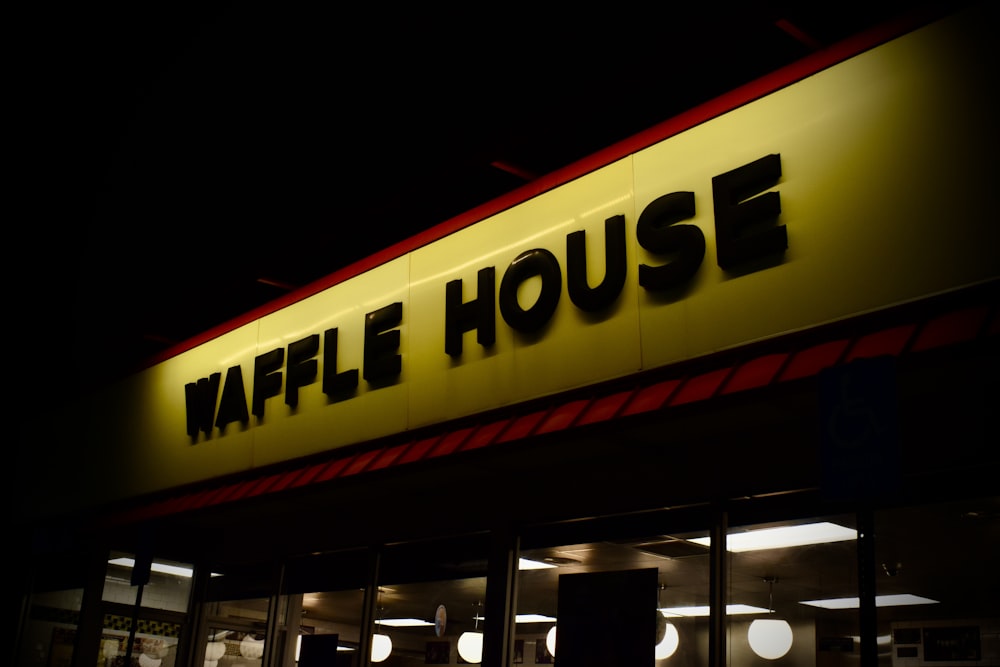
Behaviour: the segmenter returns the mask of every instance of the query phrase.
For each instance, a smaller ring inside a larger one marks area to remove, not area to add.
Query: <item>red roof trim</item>
[[[502,420],[479,426],[466,443],[462,451],[469,451],[493,444],[498,441],[504,430],[513,422],[509,419],[502,419]]]
[[[301,476],[308,468],[294,470],[281,474],[279,477],[269,490],[272,492],[284,491],[291,487],[295,480]]]
[[[251,486],[246,490],[246,496],[249,497],[256,496],[271,491],[281,476],[280,474],[272,474],[272,475],[261,478],[258,483]]]
[[[432,449],[434,445],[441,436],[437,435],[412,443],[406,452],[399,458],[399,463],[408,463],[420,460],[424,457],[427,452]]]
[[[805,350],[794,353],[792,357],[779,377],[780,381],[786,381],[814,376],[824,369],[834,365],[841,359],[850,342],[845,339],[840,339],[819,344]]]
[[[625,407],[622,412],[622,416],[629,416],[661,408],[670,398],[681,384],[682,380],[672,379],[655,384],[638,390],[633,394],[633,398]]]
[[[313,483],[318,483],[330,480],[339,477],[344,469],[347,468],[353,459],[353,455],[348,457],[340,459],[335,459],[325,466],[323,470],[318,474]]]
[[[944,345],[955,344],[972,340],[983,328],[989,316],[989,307],[983,306],[958,311],[937,317],[929,322],[923,328],[913,345],[913,351],[920,351]],[[993,318],[994,327],[999,322],[1000,318]],[[991,333],[1000,333],[995,327]]]
[[[230,486],[222,488],[223,493],[212,497],[209,501],[213,505],[240,499],[246,496],[248,490],[252,488],[258,481],[254,479],[236,483]]]
[[[411,443],[404,443],[387,449],[381,452],[368,468],[368,471],[378,470],[392,466],[399,460],[409,447]]]
[[[327,465],[324,461],[323,463],[315,464],[307,466],[297,478],[293,482],[292,487],[305,486],[312,483]]]
[[[231,331],[268,315],[449,235],[655,144],[779,90],[918,28],[942,16],[942,10],[922,10],[883,24],[816,52],[747,84],[700,105],[556,171],[528,183],[515,190],[467,211],[372,255],[168,349],[146,361],[138,370],[151,366],[195,348]]]
[[[463,445],[469,438],[475,429],[468,427],[450,432],[440,439],[437,443],[428,453],[428,458],[442,456],[454,453],[461,450]]]
[[[376,458],[379,453],[378,449],[357,454],[351,461],[349,465],[344,468],[339,476],[348,476],[363,473]]]
[[[549,410],[537,412],[516,418],[502,434],[498,437],[497,442],[508,442],[514,440],[519,440],[527,437],[533,434],[538,425],[545,417]]]
[[[728,394],[767,385],[771,383],[791,357],[789,353],[776,353],[763,356],[749,361],[736,368],[725,383],[721,391],[722,394]]]
[[[732,372],[732,368],[725,368],[708,372],[687,379],[679,390],[670,398],[669,405],[680,405],[693,402],[706,400],[714,396],[726,379]]]
[[[846,363],[857,359],[888,355],[897,356],[901,353],[916,330],[916,324],[909,324],[871,333],[856,340],[845,358]]]
[[[591,403],[590,399],[579,400],[560,405],[550,411],[542,423],[536,429],[535,434],[538,435],[563,430],[572,426],[584,411]]]
[[[446,423],[438,426],[442,431],[414,441],[392,444],[346,455],[333,451],[331,460],[238,481],[169,498],[120,512],[109,519],[113,523],[134,522],[319,483],[340,478],[479,449],[547,433],[563,431],[613,419],[707,401],[715,397],[816,376],[824,369],[859,358],[882,355],[901,356],[1000,335],[996,287],[986,296],[987,304],[965,307],[907,324],[879,327],[850,338],[839,338],[800,349],[755,355],[747,353],[748,358],[689,376],[678,370],[681,376],[643,386],[637,375],[637,387],[588,398],[579,398],[560,403],[558,397],[553,398],[554,405],[516,417],[502,417],[484,424],[451,428]]]
[[[619,415],[623,407],[634,392],[632,391],[623,391],[611,395],[595,399],[591,404],[588,410],[580,418],[577,423],[580,426],[606,421],[614,418]]]

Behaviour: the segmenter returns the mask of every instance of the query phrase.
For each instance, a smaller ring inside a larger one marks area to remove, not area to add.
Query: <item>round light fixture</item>
[[[262,657],[264,649],[264,639],[258,640],[251,634],[246,634],[240,643],[239,650],[241,656],[250,659],[258,659]]]
[[[547,633],[545,641],[546,647],[550,655],[555,656],[556,648],[556,626],[553,626]]]
[[[748,641],[753,652],[763,659],[775,660],[785,655],[790,649],[793,642],[793,635],[789,622],[779,619],[757,619],[752,622],[748,629]],[[769,576],[764,578],[764,582],[769,585],[769,600],[768,609],[769,613],[774,613],[773,592],[774,583],[778,581],[777,577]]]
[[[372,634],[371,659],[372,662],[381,662],[387,659],[392,650],[392,643],[391,639],[388,635],[379,633]]]
[[[147,653],[141,653],[138,657],[138,663],[140,667],[160,667],[162,660],[161,658],[157,658]]]
[[[460,656],[468,663],[477,664],[482,661],[483,641],[483,634],[475,631],[465,631],[459,638],[457,644],[457,649]]]
[[[656,645],[654,649],[654,656],[657,661],[671,657],[675,652],[679,645],[679,635],[675,625],[666,621],[663,627],[663,637]]]
[[[219,659],[226,653],[226,646],[225,642],[220,640],[221,641],[209,641],[206,646],[204,667],[217,667]]]
[[[764,659],[773,660],[783,657],[790,649],[793,642],[793,634],[790,626],[787,621],[776,619],[756,619],[750,625],[748,631],[748,639],[751,649],[759,656]]]

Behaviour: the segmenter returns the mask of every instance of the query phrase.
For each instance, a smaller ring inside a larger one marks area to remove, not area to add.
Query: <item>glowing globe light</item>
[[[483,634],[479,632],[467,631],[460,636],[457,643],[457,650],[462,659],[469,663],[477,664],[482,661],[483,639]]]
[[[657,661],[671,657],[675,652],[679,645],[679,636],[676,627],[671,623],[664,624],[664,633],[663,637],[656,645],[654,649],[654,656]]]
[[[556,642],[556,626],[554,626],[547,632],[545,643],[550,655],[555,656]]]
[[[756,619],[750,625],[748,631],[748,639],[751,649],[763,659],[774,660],[782,657],[790,650],[793,640],[792,631],[787,621],[775,619]]]
[[[390,637],[385,634],[375,633],[372,637],[372,643],[371,662],[381,662],[387,659],[392,650],[392,642]]]

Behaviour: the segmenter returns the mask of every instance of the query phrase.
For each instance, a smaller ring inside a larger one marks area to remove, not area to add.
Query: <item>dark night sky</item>
[[[476,5],[467,9],[421,5],[365,8],[252,3],[112,3],[30,6],[10,26],[18,37],[14,63],[16,152],[13,215],[18,236],[7,264],[15,318],[15,359],[28,365],[17,377],[36,384],[28,393],[57,385],[71,392],[114,376],[137,361],[281,295],[281,290],[257,282],[258,277],[300,286],[517,187],[525,181],[490,164],[503,162],[537,174],[548,173],[809,53],[811,45],[780,27],[779,19],[790,20],[820,43],[829,43],[913,3],[885,4],[877,15],[860,3],[814,4],[762,2],[661,9],[623,5],[540,14],[536,6]]]

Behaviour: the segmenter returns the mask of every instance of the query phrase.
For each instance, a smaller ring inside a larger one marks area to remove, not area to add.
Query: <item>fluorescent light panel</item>
[[[939,603],[939,601],[919,596],[908,594],[900,594],[898,595],[884,595],[875,597],[876,607],[907,606]],[[851,598],[841,598],[800,601],[800,604],[827,609],[857,609],[860,605],[858,596]]]
[[[727,534],[727,551],[741,552],[828,543],[857,539],[857,531],[840,525],[828,522],[791,526],[785,526]],[[689,541],[706,546],[710,546],[710,537],[690,539]]]
[[[384,619],[376,620],[376,623],[392,627],[417,627],[434,626],[433,622],[423,620],[414,618],[398,618],[394,619]]]
[[[174,566],[153,562],[150,569],[152,571],[169,574],[182,577],[190,578],[192,575],[192,570],[189,568]],[[117,565],[132,568],[135,564],[134,559],[128,558],[117,558],[107,561],[111,565]]]
[[[658,609],[662,615],[666,617],[706,617],[710,615],[710,607],[707,605],[697,606],[662,608]],[[731,604],[727,606],[727,615],[751,614],[762,613],[769,613],[769,609],[743,604]]]
[[[555,622],[557,618],[541,614],[518,614],[515,618],[516,623],[530,623],[551,622]]]
[[[414,618],[387,618],[374,621],[375,623],[391,627],[419,627],[434,626],[433,622],[426,621]],[[515,618],[515,623],[530,623],[555,622],[557,618],[541,614],[530,613],[526,614],[517,614]],[[477,615],[473,619],[479,621],[484,621],[485,616]]]
[[[526,570],[547,569],[556,567],[556,565],[549,563],[523,558],[519,558],[519,570]]]

